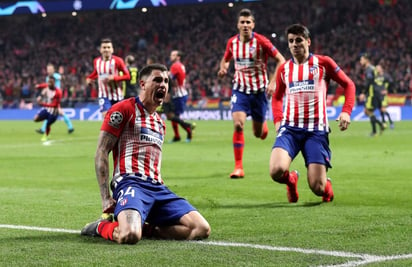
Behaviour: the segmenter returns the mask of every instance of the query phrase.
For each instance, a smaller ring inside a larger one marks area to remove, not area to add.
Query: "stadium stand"
[[[369,52],[374,64],[382,64],[394,80],[389,92],[405,95],[410,99],[412,90],[411,72],[412,68],[412,29],[408,26],[412,24],[412,1],[402,0],[329,1],[325,0],[306,1],[290,0],[281,0],[250,3],[236,3],[232,9],[226,4],[207,4],[192,6],[176,6],[149,9],[149,12],[143,13],[139,10],[117,11],[100,11],[81,13],[74,17],[69,14],[50,14],[46,17],[27,15],[0,17],[0,108],[24,108],[35,96],[34,84],[44,81],[46,64],[50,62],[65,68],[64,97],[63,105],[72,106],[79,102],[95,101],[97,91],[85,84],[85,77],[92,69],[92,59],[98,55],[98,45],[101,37],[110,37],[114,41],[115,53],[121,57],[130,54],[135,55],[137,66],[143,66],[149,56],[157,58],[160,62],[168,64],[168,56],[171,49],[179,49],[186,52],[185,63],[188,73],[187,77],[191,100],[201,102],[208,98],[227,98],[230,94],[230,77],[217,81],[217,71],[227,38],[237,32],[235,17],[240,8],[247,7],[253,10],[257,18],[256,30],[269,37],[276,32],[276,38],[270,38],[288,59],[287,45],[283,32],[287,25],[298,22],[308,25],[313,38],[311,51],[333,56],[336,61],[355,82],[359,91],[362,85],[362,72],[358,60],[361,52]],[[333,94],[337,90],[332,83],[330,90]],[[274,62],[269,62],[270,70],[274,70]]]

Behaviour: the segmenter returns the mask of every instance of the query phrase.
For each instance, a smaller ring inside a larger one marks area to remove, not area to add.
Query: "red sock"
[[[103,221],[99,224],[98,228],[98,232],[104,239],[113,240],[113,234],[114,228],[118,226],[118,222]]]
[[[287,169],[283,174],[281,178],[278,180],[273,180],[279,183],[289,185],[289,186],[294,184],[296,181],[296,177],[292,178],[294,180],[291,180],[291,173],[292,175],[296,175],[296,173],[294,172],[290,173]]]
[[[323,196],[329,198],[327,197],[331,197],[333,194],[332,186],[330,181],[328,179],[325,187]]]
[[[179,124],[177,122],[173,121],[171,123],[173,128],[174,134],[175,137],[178,138],[180,137],[178,128],[179,126]]]
[[[283,174],[281,178],[281,179],[278,180],[279,183],[286,184],[290,183],[289,180],[290,182],[290,177],[289,173],[290,174],[288,170],[286,170]]]
[[[268,128],[267,123],[268,122],[264,121],[263,126],[262,133],[260,138],[263,140],[266,139],[266,138],[268,134],[269,129]]]
[[[242,160],[243,160],[244,140],[244,136],[243,131],[239,132],[235,131],[233,135],[233,146],[234,150],[235,166],[237,168],[243,168]]]

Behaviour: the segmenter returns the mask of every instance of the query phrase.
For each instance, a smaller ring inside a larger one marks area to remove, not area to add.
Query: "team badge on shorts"
[[[127,203],[129,201],[125,198],[126,199],[122,199],[119,203],[120,206],[125,206]]]

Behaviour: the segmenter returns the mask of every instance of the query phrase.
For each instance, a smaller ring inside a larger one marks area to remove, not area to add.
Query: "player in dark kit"
[[[129,72],[130,76],[130,80],[128,80],[124,81],[123,86],[123,90],[124,98],[134,97],[138,96],[139,92],[138,91],[139,87],[138,86],[138,68],[134,65],[135,61],[135,60],[134,56],[130,55],[128,55],[125,59],[126,66]]]
[[[385,129],[387,127],[386,123],[386,119],[387,117],[390,124],[390,128],[392,129],[394,128],[394,124],[388,111],[387,112],[388,100],[388,95],[387,97],[389,87],[391,82],[392,82],[390,77],[386,74],[381,64],[375,66],[375,73],[374,86],[376,90],[380,90],[381,96],[381,108],[380,106],[381,121]]]
[[[376,123],[378,124],[381,134],[384,130],[384,126],[382,122],[377,119],[374,113],[375,109],[381,110],[382,99],[381,90],[379,87],[375,86],[375,68],[370,62],[369,56],[367,54],[363,54],[360,58],[360,62],[361,66],[365,69],[365,85],[362,94],[360,95],[360,99],[366,98],[364,112],[369,118],[371,123],[372,129],[370,136],[373,137],[377,135]]]

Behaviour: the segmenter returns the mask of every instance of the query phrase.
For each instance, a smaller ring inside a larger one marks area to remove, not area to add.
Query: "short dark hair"
[[[288,26],[285,31],[286,37],[290,34],[300,35],[304,37],[306,39],[310,38],[310,33],[307,27],[301,24],[293,24],[289,26]]]
[[[151,55],[152,56],[148,56],[146,60],[147,63],[149,61],[154,63],[154,62],[158,61],[156,57]],[[150,64],[152,64],[151,62]]]
[[[55,81],[56,80],[54,76],[55,75],[50,75],[49,74],[48,79],[51,80]]]
[[[139,75],[140,79],[142,79],[151,74],[153,70],[159,70],[165,72],[163,71],[168,71],[167,67],[165,65],[158,63],[153,63],[155,64],[150,64],[145,66],[140,70]]]
[[[180,50],[174,50],[177,52],[177,56],[181,58],[182,60],[184,56],[184,53]]]
[[[238,14],[238,20],[241,16],[246,17],[252,17],[253,21],[255,20],[253,13],[250,9],[244,8],[243,10],[242,8]]]
[[[360,59],[362,57],[366,59],[366,60],[370,60],[370,55],[366,52],[360,54]]]
[[[106,43],[112,43],[112,42],[111,38],[107,38],[106,36],[106,38],[102,38],[101,40],[101,44]]]

